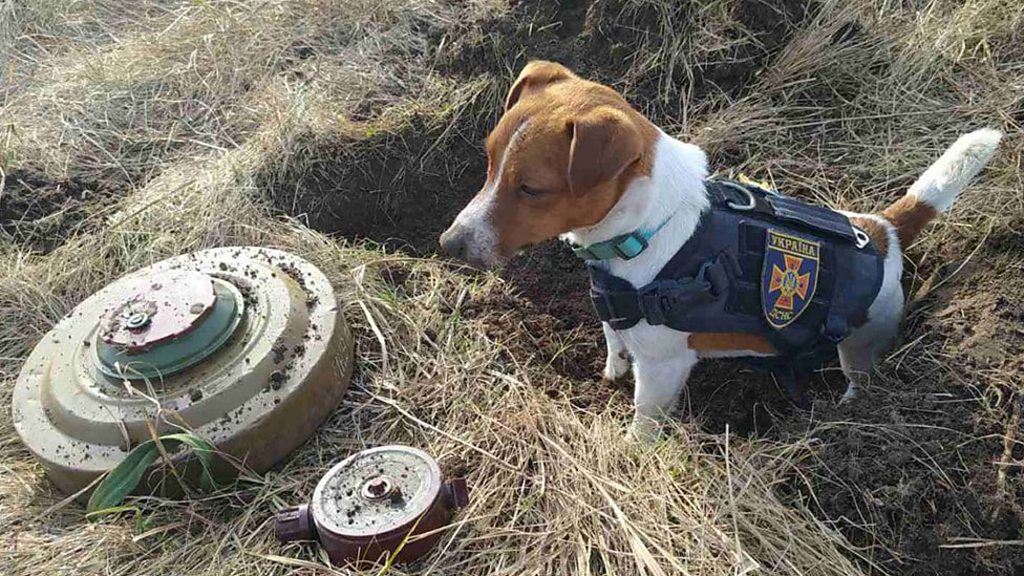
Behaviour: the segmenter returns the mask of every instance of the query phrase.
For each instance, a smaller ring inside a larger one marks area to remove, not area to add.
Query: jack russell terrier
[[[604,379],[615,382],[632,366],[635,379],[635,413],[631,433],[643,440],[658,438],[665,418],[673,411],[694,365],[703,357],[783,358],[788,362],[822,358],[806,351],[837,350],[848,387],[843,400],[852,400],[899,328],[904,300],[901,282],[903,251],[932,219],[950,208],[962,190],[992,157],[1002,133],[985,128],[960,137],[909,189],[907,194],[878,214],[841,213],[802,203],[756,185],[707,179],[707,157],[701,149],[665,134],[609,87],[582,79],[560,64],[534,60],[523,69],[507,96],[504,114],[487,139],[488,171],[484,186],[439,239],[444,252],[483,269],[499,266],[524,247],[560,236],[586,261],[592,284],[591,297],[602,321],[607,345]]]

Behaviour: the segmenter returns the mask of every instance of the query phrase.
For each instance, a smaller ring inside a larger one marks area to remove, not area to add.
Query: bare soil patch
[[[112,204],[120,195],[117,191],[100,184],[73,177],[62,181],[53,180],[38,171],[26,168],[12,170],[6,175],[4,188],[0,194],[0,234],[18,244],[40,253],[48,253],[76,233],[95,224],[90,218]]]

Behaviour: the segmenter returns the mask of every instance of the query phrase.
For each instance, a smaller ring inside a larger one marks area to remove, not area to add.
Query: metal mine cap
[[[184,335],[195,327],[213,307],[216,299],[212,277],[199,272],[176,270],[139,277],[112,290],[114,303],[104,314],[100,321],[99,335],[103,342],[110,345],[123,347],[128,353],[136,353],[154,345]]]
[[[413,561],[425,555],[442,536],[441,530],[455,509],[465,507],[469,500],[468,490],[462,477],[444,481],[437,462],[423,451],[406,446],[390,445],[363,451],[349,457],[329,470],[318,483],[310,504],[287,509],[278,513],[275,525],[276,537],[283,542],[317,539],[334,564],[374,562],[387,557],[399,562]]]
[[[24,365],[15,386],[12,411],[15,427],[23,442],[45,468],[52,481],[66,491],[75,492],[121,461],[132,447],[151,438],[151,425],[161,434],[179,431],[183,425],[258,472],[266,469],[305,440],[334,409],[348,385],[352,367],[353,342],[327,278],[311,264],[289,253],[261,248],[242,247],[213,249],[166,260],[117,280],[78,305],[41,340]],[[234,469],[226,466],[219,472],[228,477]]]
[[[108,377],[133,380],[165,378],[197,364],[218,351],[240,324],[244,311],[244,301],[239,289],[229,281],[190,271],[173,271],[141,276],[118,289],[112,296],[114,303],[101,318],[96,339],[97,368]]]
[[[386,446],[360,452],[335,466],[321,479],[314,493],[312,504],[312,513],[318,527],[342,536],[360,538],[391,532],[415,521],[431,506],[441,490],[441,472],[435,461],[422,451],[405,446]]]

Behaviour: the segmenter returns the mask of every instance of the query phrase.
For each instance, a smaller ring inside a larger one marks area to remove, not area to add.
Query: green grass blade
[[[210,443],[204,439],[188,433],[177,433],[168,435],[161,438],[178,441],[190,447],[193,451],[198,459],[201,466],[200,487],[205,491],[211,491],[217,489],[217,483],[212,474],[213,459],[216,452],[215,447]]]
[[[141,444],[131,451],[122,462],[109,471],[105,477],[90,496],[87,506],[87,514],[94,514],[100,511],[113,508],[121,503],[124,499],[139,483],[143,475],[148,468],[156,459],[159,454],[158,447],[152,439]]]
[[[110,514],[114,514],[124,512],[132,512],[138,521],[141,516],[141,511],[137,506],[125,505],[120,505],[89,512],[86,515],[86,519],[91,520]]]
[[[154,440],[148,440],[131,451],[122,462],[109,471],[92,494],[87,505],[87,516],[92,518],[124,510],[119,505],[138,485],[146,471],[156,460],[160,454],[159,448]],[[165,451],[171,452],[182,444],[188,446],[195,454],[201,466],[200,487],[205,491],[216,490],[217,484],[212,474],[213,458],[216,452],[215,447],[207,441],[190,433],[175,433],[159,437]]]

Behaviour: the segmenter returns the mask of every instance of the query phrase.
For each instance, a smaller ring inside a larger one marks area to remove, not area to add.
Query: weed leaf
[[[110,470],[91,495],[87,505],[87,516],[91,519],[111,513],[123,511],[124,507],[119,506],[124,500],[138,485],[146,471],[161,454],[155,440],[149,440],[135,447],[120,464]],[[176,433],[159,437],[165,450],[172,452],[179,446],[183,444],[191,448],[201,465],[200,485],[203,490],[212,491],[217,485],[212,475],[211,470],[215,449],[210,443],[203,439],[188,433]]]

